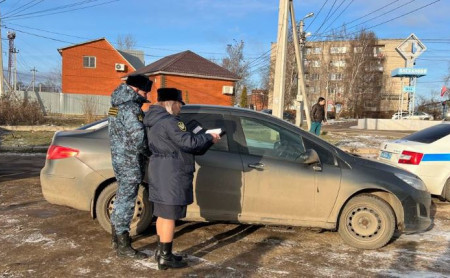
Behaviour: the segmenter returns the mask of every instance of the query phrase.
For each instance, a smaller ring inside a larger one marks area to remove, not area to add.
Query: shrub
[[[17,97],[13,94],[7,93],[2,96],[0,100],[0,125],[30,125],[39,124],[44,122],[44,116],[40,106],[37,101],[33,101],[23,100]]]

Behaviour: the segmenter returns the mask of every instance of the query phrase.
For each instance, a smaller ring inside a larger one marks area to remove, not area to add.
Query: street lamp
[[[306,15],[300,21],[299,31],[300,59],[300,68],[299,66],[300,71],[298,75],[297,98],[298,104],[299,102],[298,109],[296,115],[296,125],[302,126],[303,119],[302,114],[304,103],[308,103],[306,96],[306,92],[301,93],[306,89],[304,77],[304,49],[306,38],[312,34],[310,32],[306,33],[303,31],[304,27],[304,20],[314,16],[314,12],[311,12]],[[309,117],[309,110],[305,113],[307,113],[307,122]],[[306,109],[310,109],[307,106]]]

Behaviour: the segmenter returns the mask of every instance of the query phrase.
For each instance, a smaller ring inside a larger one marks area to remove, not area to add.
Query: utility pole
[[[305,42],[306,36],[303,30],[304,26],[304,19],[314,16],[314,13],[310,13],[305,16],[300,22],[299,32],[300,34],[300,41],[298,37],[296,25],[294,8],[292,0],[290,0],[290,6],[291,20],[293,28],[293,34],[294,46],[297,64],[298,80],[297,90],[297,94],[298,108],[296,112],[296,125],[301,126],[302,124],[302,106],[306,107],[305,112],[307,123],[308,130],[310,129],[311,123],[309,106],[306,91],[306,87],[304,77],[304,52]],[[300,43],[300,49],[298,48]]]
[[[1,13],[0,16],[0,99],[3,96],[4,88],[3,86],[4,82],[3,63],[3,54],[2,49],[1,32]]]
[[[33,91],[33,92],[37,92],[35,90],[35,80],[36,72],[38,72],[34,66],[32,70],[29,71],[33,72],[33,78],[32,82],[33,86],[32,85]]]
[[[276,61],[274,75],[274,87],[273,96],[272,115],[273,115],[281,119],[283,118],[285,85],[286,65],[287,42],[288,32],[288,22],[289,2],[292,0],[280,0],[279,5],[278,31],[277,36],[277,40]]]

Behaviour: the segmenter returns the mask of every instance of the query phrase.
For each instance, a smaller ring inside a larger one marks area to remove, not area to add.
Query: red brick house
[[[249,107],[255,110],[260,111],[268,108],[268,91],[266,90],[252,90],[250,95],[248,97],[248,103]]]
[[[157,89],[166,87],[174,87],[180,89],[183,93],[183,98],[186,103],[195,104],[210,104],[231,106],[233,90],[236,81],[240,79],[238,76],[224,68],[188,50],[165,57],[133,72],[130,74],[143,74],[147,76],[154,82],[150,95],[150,99],[152,103],[156,102],[157,93]]]
[[[141,51],[129,50],[123,51],[115,49],[104,37],[99,39],[90,41],[58,49],[59,52],[62,57],[62,92],[73,94],[106,95],[110,95],[115,88],[120,84],[122,77],[144,66],[144,53]]]

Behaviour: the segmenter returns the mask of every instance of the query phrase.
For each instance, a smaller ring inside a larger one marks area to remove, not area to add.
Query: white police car
[[[385,142],[381,144],[378,160],[403,168],[419,176],[425,183],[430,193],[434,195],[438,195],[450,201],[450,123],[443,122],[443,123],[421,130],[401,139]]]

